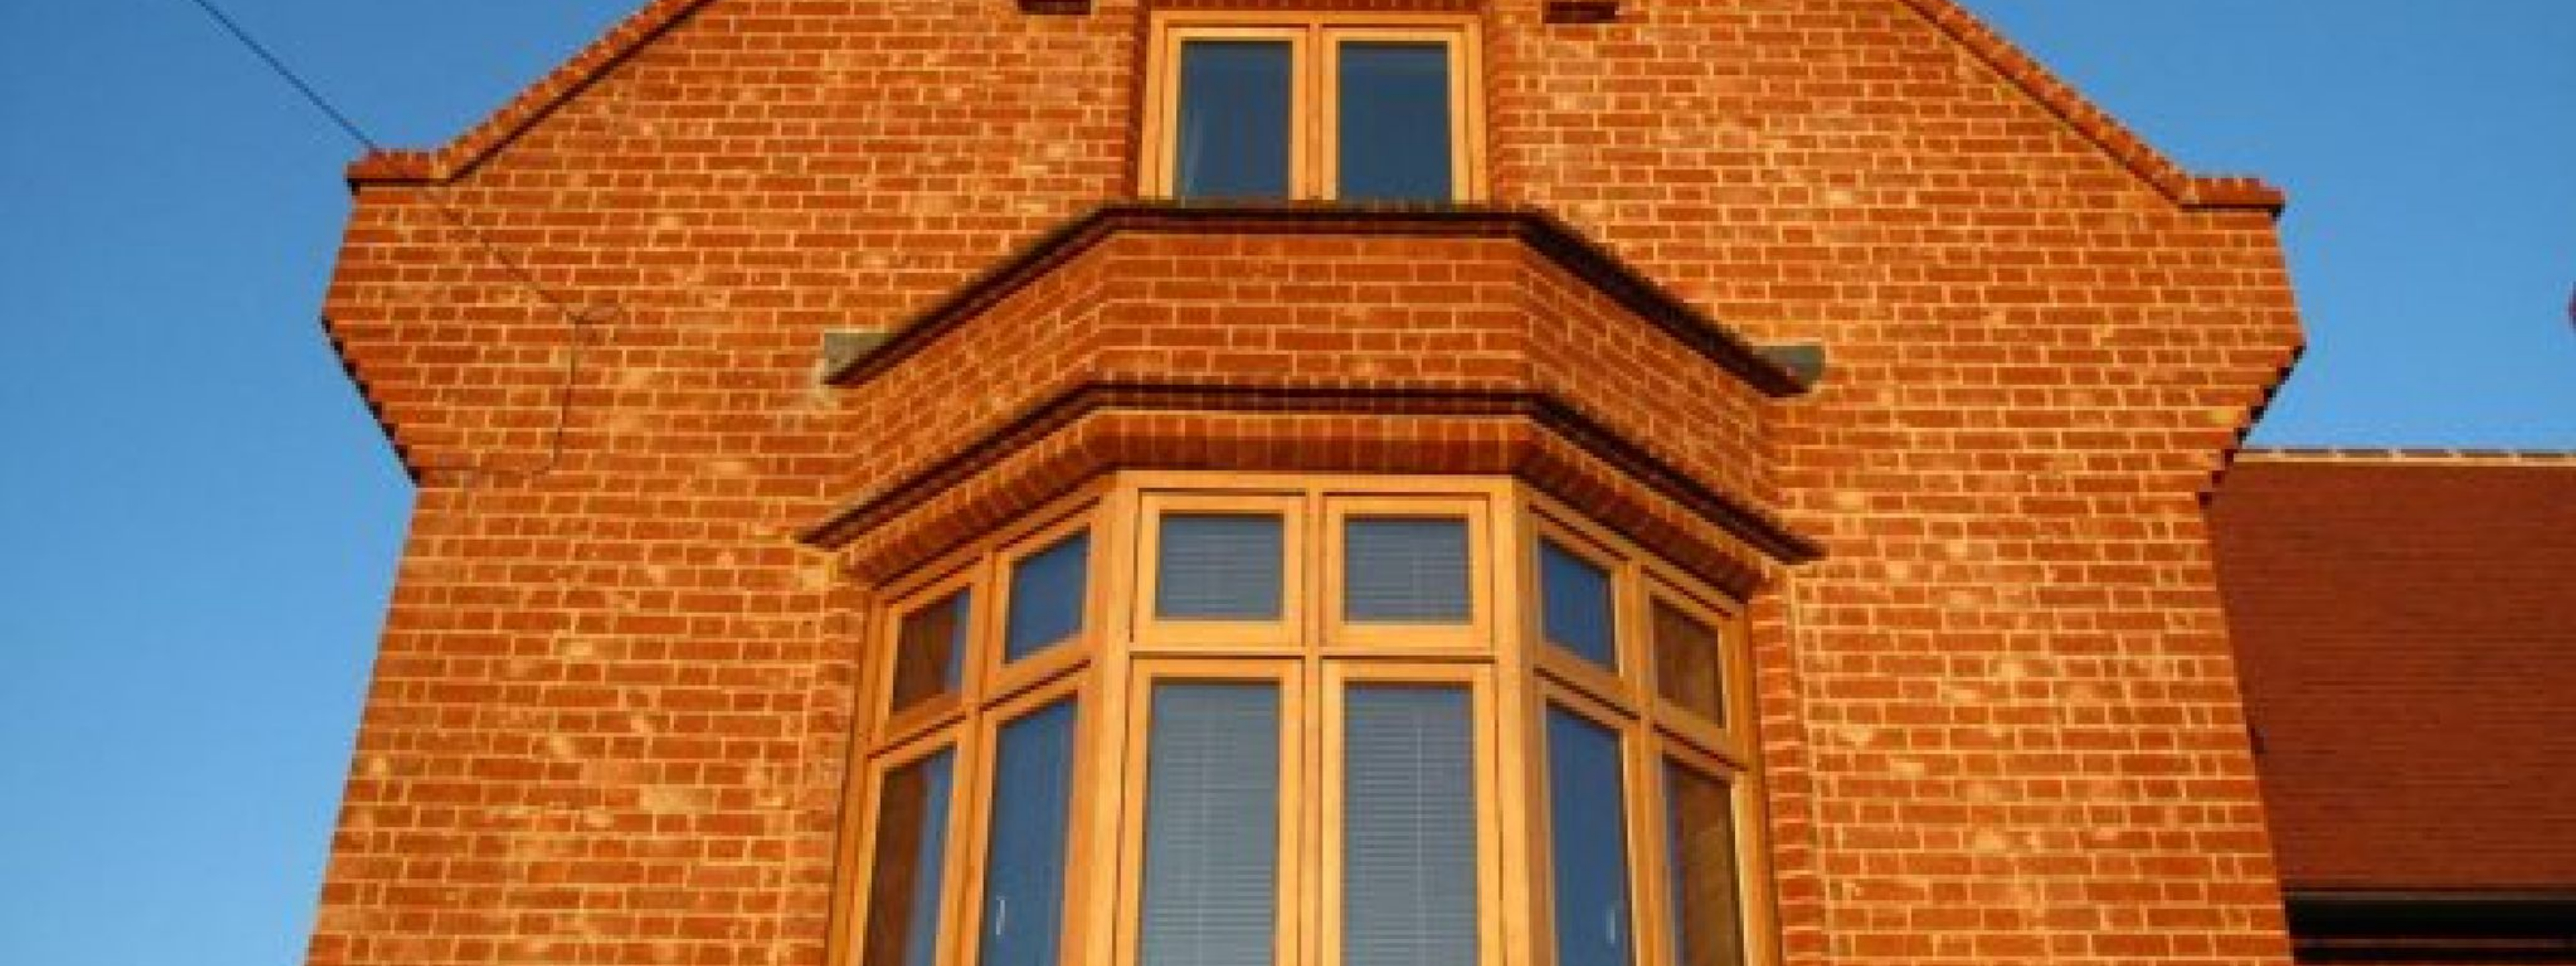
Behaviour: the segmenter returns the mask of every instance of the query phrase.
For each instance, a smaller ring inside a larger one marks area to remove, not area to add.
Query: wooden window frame
[[[1778,928],[1767,827],[1767,808],[1760,795],[1761,783],[1755,770],[1660,734],[1648,737],[1649,813],[1657,831],[1656,840],[1665,845],[1651,856],[1650,881],[1656,891],[1652,900],[1658,911],[1658,944],[1669,948],[1678,899],[1672,895],[1671,842],[1663,841],[1670,790],[1665,768],[1680,767],[1721,782],[1728,789],[1735,863],[1738,927],[1746,964],[1779,963]],[[1680,950],[1664,948],[1656,962],[1680,966]]]
[[[1108,559],[1098,512],[1084,511],[1028,530],[995,550],[992,568],[989,646],[982,648],[977,663],[982,669],[980,696],[987,702],[1005,700],[1018,691],[1052,679],[1092,659],[1107,613],[1108,581],[1102,578]],[[1090,537],[1084,561],[1084,584],[1077,633],[1016,662],[1008,660],[1005,643],[1017,568],[1026,559],[1050,549],[1079,532]]]
[[[1304,742],[1310,728],[1304,717],[1310,701],[1305,661],[1291,658],[1252,658],[1157,657],[1136,659],[1132,665],[1120,788],[1122,793],[1116,865],[1119,880],[1113,963],[1135,964],[1140,956],[1148,785],[1155,687],[1162,683],[1268,683],[1278,687],[1280,712],[1278,813],[1273,966],[1299,964],[1305,926],[1311,920],[1305,875],[1308,865],[1304,830],[1309,824],[1309,811],[1318,805],[1305,790],[1309,779]]]
[[[978,652],[987,632],[990,598],[980,560],[969,554],[933,571],[934,575],[900,592],[882,612],[872,639],[877,642],[869,677],[874,683],[868,690],[868,717],[874,724],[865,736],[867,745],[886,747],[902,744],[925,734],[950,728],[969,715],[976,705],[983,663]],[[902,625],[907,617],[962,590],[970,593],[963,652],[957,656],[960,677],[956,690],[933,696],[905,710],[892,707]]]
[[[1194,491],[1142,493],[1137,514],[1134,641],[1138,651],[1211,651],[1253,649],[1262,653],[1298,653],[1303,643],[1307,620],[1306,553],[1309,512],[1305,494],[1253,491],[1237,494]],[[1156,611],[1161,554],[1162,521],[1167,515],[1274,516],[1280,517],[1283,549],[1280,616],[1273,621],[1165,620]]]
[[[1723,758],[1739,770],[1751,763],[1754,750],[1748,737],[1753,731],[1749,685],[1751,669],[1746,653],[1741,606],[1721,603],[1690,588],[1690,584],[1659,564],[1647,563],[1640,568],[1641,608],[1638,625],[1650,638],[1654,632],[1652,608],[1660,604],[1674,608],[1715,632],[1724,720],[1713,720],[1663,697],[1657,641],[1643,641],[1645,681],[1640,695],[1648,717],[1665,732]]]
[[[1450,84],[1451,203],[1481,202],[1488,196],[1480,21],[1475,15],[1284,11],[1158,11],[1151,15],[1147,50],[1145,111],[1140,126],[1140,197],[1175,198],[1181,47],[1188,40],[1285,40],[1291,43],[1292,81],[1288,201],[1326,201],[1339,199],[1338,89],[1340,44],[1350,39],[1442,43],[1449,49]]]
[[[1643,681],[1641,663],[1651,660],[1651,654],[1640,646],[1632,564],[1620,541],[1585,524],[1572,522],[1568,516],[1534,508],[1523,569],[1527,576],[1523,617],[1532,662],[1542,673],[1632,714],[1652,697],[1638,687]],[[1545,628],[1543,572],[1540,564],[1542,543],[1553,544],[1602,570],[1609,585],[1613,667],[1605,668],[1548,639]]]
[[[1058,941],[1058,962],[1075,961],[1086,940],[1089,881],[1088,871],[1093,859],[1089,822],[1099,755],[1087,753],[1099,716],[1095,705],[1099,693],[1088,674],[1069,674],[1032,689],[1001,698],[979,717],[973,730],[978,752],[970,798],[961,808],[973,824],[963,827],[966,838],[960,841],[965,869],[956,881],[958,917],[947,927],[959,940],[948,961],[971,966],[979,964],[984,888],[992,832],[993,794],[999,783],[1000,742],[1004,728],[1063,699],[1073,701],[1074,725],[1069,740],[1074,751],[1067,801],[1064,877],[1061,894],[1063,922]]]
[[[1356,650],[1488,651],[1492,646],[1496,593],[1489,502],[1478,496],[1413,495],[1327,496],[1321,514],[1321,547],[1316,562],[1324,583],[1319,602],[1325,629],[1321,647],[1327,653]],[[1458,519],[1466,526],[1469,620],[1463,624],[1368,623],[1347,621],[1346,524],[1353,517],[1387,519]]]
[[[834,942],[848,953],[842,958],[852,966],[889,966],[864,961],[868,910],[875,904],[877,845],[882,830],[876,819],[888,775],[923,761],[943,750],[951,751],[949,798],[940,867],[942,877],[932,963],[955,963],[961,939],[968,935],[957,927],[965,894],[962,888],[967,860],[960,838],[977,803],[967,792],[975,755],[966,729],[933,729],[905,737],[884,747],[868,759],[862,773],[864,794],[859,797],[857,814],[865,816],[865,832],[849,843],[844,853],[844,887],[857,901],[843,903],[845,910],[834,918]]]
[[[1337,966],[1343,962],[1344,840],[1346,803],[1347,694],[1352,685],[1463,687],[1469,694],[1473,791],[1480,821],[1476,841],[1479,964],[1497,966],[1505,961],[1505,909],[1501,875],[1504,835],[1497,813],[1503,786],[1500,743],[1495,725],[1494,668],[1481,664],[1327,659],[1323,664],[1319,713],[1321,717],[1316,827],[1317,908],[1315,918],[1321,963]]]
[[[1073,783],[1068,802],[1061,961],[1133,964],[1139,950],[1152,707],[1158,683],[1261,682],[1278,688],[1281,713],[1276,952],[1280,966],[1341,963],[1348,688],[1410,684],[1468,688],[1474,727],[1479,953],[1486,966],[1553,966],[1556,946],[1548,714],[1559,707],[1617,735],[1634,966],[1674,966],[1667,766],[1715,776],[1730,788],[1746,962],[1775,965],[1781,956],[1745,606],[1665,562],[1627,537],[1508,479],[1209,473],[1152,470],[1108,476],[892,583],[867,623],[859,735],[853,746],[841,867],[829,949],[835,966],[889,966],[859,962],[876,856],[876,816],[887,775],[943,748],[953,749],[948,840],[942,860],[937,966],[972,966],[979,955],[1001,735],[1015,721],[1058,700],[1075,700]],[[1471,625],[1353,625],[1343,619],[1345,524],[1366,516],[1464,518],[1469,534]],[[1273,513],[1282,523],[1281,617],[1271,622],[1161,621],[1153,616],[1162,517],[1174,513]],[[1081,633],[1012,665],[1003,663],[1011,585],[1018,562],[1084,529],[1090,533]],[[901,616],[963,587],[974,593],[957,694],[897,715],[886,714]],[[1609,575],[1615,674],[1544,641],[1537,561],[1540,540],[1551,541]],[[1718,630],[1727,721],[1712,722],[1661,697],[1651,610],[1661,601]]]

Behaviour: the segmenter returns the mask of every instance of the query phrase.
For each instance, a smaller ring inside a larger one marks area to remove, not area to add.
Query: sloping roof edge
[[[2188,210],[2256,210],[2278,214],[2287,203],[2283,191],[2255,177],[2192,175],[2081,95],[1954,0],[1900,0],[1926,20],[2178,206]],[[445,183],[467,173],[710,0],[654,0],[467,131],[436,149],[375,151],[348,167],[350,184]]]
[[[2056,76],[2031,55],[2008,40],[1954,0],[1900,0],[2041,105],[2179,206],[2189,210],[2258,210],[2278,214],[2286,205],[2286,194],[2256,177],[2195,175],[2187,171]]]
[[[444,183],[464,175],[605,76],[608,72],[711,0],[652,0],[469,129],[438,148],[371,151],[347,167],[345,177],[353,188],[369,184]]]

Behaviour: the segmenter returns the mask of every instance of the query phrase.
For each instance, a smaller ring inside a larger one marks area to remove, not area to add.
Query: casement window
[[[1772,961],[1766,882],[1760,878],[1761,829],[1746,818],[1761,814],[1741,620],[1728,603],[1620,539],[1559,510],[1538,515],[1529,551],[1539,632],[1534,664],[1542,708],[1539,745],[1549,897],[1544,909],[1554,966],[1735,966]]]
[[[1052,966],[1066,961],[1081,933],[1075,906],[1083,884],[1075,865],[1086,841],[1077,818],[1089,799],[1086,749],[1099,623],[1097,513],[1088,506],[1034,528],[1015,528],[901,585],[877,617],[871,639],[857,811],[865,820],[846,841],[843,890],[855,900],[835,923],[842,962],[890,966],[941,966],[964,961],[996,966]]]
[[[1477,30],[1472,18],[1342,14],[1225,14],[1192,12],[1157,14],[1149,68],[1143,195],[1206,200],[1321,200],[1430,203],[1478,200],[1483,194]]]
[[[1121,474],[1079,497],[1074,510],[969,547],[880,594],[848,847],[835,966],[1502,966],[1748,966],[1772,962],[1743,640],[1733,605],[1631,544],[1501,479],[1207,476]]]

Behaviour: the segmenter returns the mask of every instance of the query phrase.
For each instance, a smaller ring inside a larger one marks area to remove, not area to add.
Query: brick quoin
[[[659,0],[453,145],[364,158],[325,326],[420,488],[322,894],[311,964],[824,964],[863,618],[875,581],[1107,469],[1134,467],[1508,473],[1615,508],[1612,521],[1750,600],[1782,950],[1789,964],[2286,963],[2276,876],[2201,501],[2301,342],[2274,226],[2280,198],[2256,182],[2186,176],[1945,0],[1626,1],[1601,22],[1549,23],[1543,1],[1341,3],[1341,9],[1471,11],[1481,21],[1492,210],[1543,213],[1652,289],[1623,300],[1525,234],[1320,228],[1229,235],[1136,219],[989,302],[863,382],[826,382],[825,332],[898,329],[1084,214],[1135,196],[1144,6],[1123,0],[1042,16],[1007,0]],[[1748,343],[1820,343],[1829,372],[1807,392],[1760,392],[1669,326],[1660,298]],[[1813,551],[1786,565],[1743,549],[1773,526]],[[862,523],[827,546],[814,538],[837,514]]]

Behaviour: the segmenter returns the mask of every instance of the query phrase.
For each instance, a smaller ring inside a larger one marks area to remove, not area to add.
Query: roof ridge
[[[2501,448],[2380,447],[2285,446],[2281,447],[2250,447],[2240,452],[2239,459],[2272,462],[2387,463],[2407,465],[2520,465],[2576,468],[2576,450]]]
[[[465,174],[653,40],[711,0],[652,0],[445,145],[430,149],[372,150],[347,167],[345,177],[352,184],[446,182]]]
[[[2038,60],[1954,0],[1902,0],[1906,5],[1985,62],[1988,66],[2175,203],[2189,210],[2253,209],[2278,213],[2286,206],[2286,195],[2278,188],[2256,177],[2237,175],[2200,175],[2189,172],[2061,79]]]

